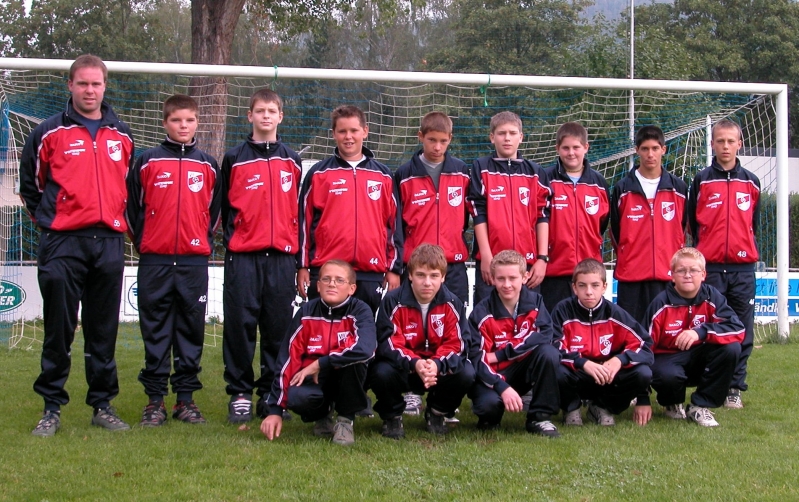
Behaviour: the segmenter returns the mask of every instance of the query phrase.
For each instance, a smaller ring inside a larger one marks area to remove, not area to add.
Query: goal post
[[[777,329],[780,337],[788,337],[789,248],[788,93],[786,84],[774,84],[504,75],[240,66],[204,65],[106,61],[110,75],[156,75],[173,77],[176,86],[157,90],[158,99],[130,114],[120,113],[122,118],[132,124],[138,147],[150,147],[162,136],[160,125],[160,103],[169,94],[186,91],[188,78],[193,76],[224,77],[233,85],[275,86],[286,99],[281,86],[300,81],[315,86],[320,82],[341,86],[360,83],[381,85],[380,91],[362,93],[366,102],[373,103],[377,111],[367,110],[372,125],[372,114],[393,113],[390,120],[375,126],[376,144],[383,158],[397,159],[415,147],[415,130],[422,115],[436,107],[447,111],[451,108],[464,111],[456,123],[456,129],[462,120],[484,128],[479,116],[480,107],[490,114],[489,103],[506,99],[513,90],[522,89],[528,94],[537,93],[538,102],[527,96],[512,101],[516,107],[544,107],[561,98],[564,90],[603,91],[596,104],[570,106],[567,111],[555,111],[559,119],[584,120],[593,139],[595,128],[610,122],[603,108],[617,107],[627,114],[626,93],[634,90],[636,115],[671,120],[670,112],[658,111],[670,94],[696,110],[709,109],[701,118],[692,117],[686,126],[663,127],[669,141],[680,137],[679,148],[684,154],[671,169],[680,168],[684,177],[705,164],[706,138],[705,117],[712,116],[714,120],[757,108],[757,113],[747,116],[752,128],[774,140],[752,146],[769,151],[768,156],[774,160],[776,220],[775,260],[768,265],[776,269],[776,297]],[[553,160],[554,121],[525,120],[525,140],[521,147],[526,156],[542,163]],[[5,100],[4,80],[13,72],[67,72],[72,60],[0,58],[0,101]],[[627,147],[606,148],[592,142],[590,157],[593,162],[596,154],[607,167],[603,173],[617,173],[629,166],[627,160],[633,152],[629,139],[629,123],[619,133]],[[319,159],[333,151],[329,139],[317,131],[306,141],[310,156]],[[308,101],[318,97],[317,107],[329,110],[334,107],[306,89],[286,101]],[[464,134],[463,145],[485,145],[487,135],[469,130]],[[12,121],[36,124],[33,111],[16,114]],[[228,128],[241,108],[227,116]],[[249,97],[247,87],[241,87],[240,94]],[[609,143],[614,133],[606,132],[604,137]],[[743,97],[739,103],[727,96]],[[659,93],[648,99],[646,92]],[[714,96],[713,100],[704,99],[706,95]],[[9,149],[9,164],[13,152]]]

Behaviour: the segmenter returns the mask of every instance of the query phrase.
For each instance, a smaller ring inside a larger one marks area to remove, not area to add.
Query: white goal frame
[[[241,66],[104,61],[109,72],[124,73],[167,74],[189,76],[203,76],[304,79],[387,82],[454,84],[484,86],[522,86],[542,88],[557,88],[703,92],[750,94],[767,94],[775,97],[776,109],[777,241],[777,298],[778,332],[780,338],[787,338],[789,333],[788,312],[789,224],[788,117],[788,88],[787,84],[624,79],[453,73],[414,72]],[[6,58],[0,58],[0,69],[68,71],[73,60]]]

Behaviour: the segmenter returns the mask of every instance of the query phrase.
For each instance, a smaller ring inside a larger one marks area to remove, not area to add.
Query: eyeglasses
[[[319,283],[320,282],[325,285],[330,285],[334,284],[339,287],[349,283],[349,281],[343,278],[339,277],[332,277],[326,276],[319,279]]]
[[[696,268],[687,269],[681,268],[674,271],[674,274],[685,277],[701,275],[703,272],[703,270]]]

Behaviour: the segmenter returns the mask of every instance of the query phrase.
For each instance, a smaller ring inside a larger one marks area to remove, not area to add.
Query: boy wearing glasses
[[[280,349],[277,362],[280,372],[275,379],[266,402],[268,415],[261,424],[261,431],[270,441],[280,436],[283,410],[288,409],[300,415],[303,422],[315,422],[313,434],[320,437],[332,437],[332,442],[341,445],[350,445],[354,443],[353,423],[356,412],[366,407],[367,397],[364,388],[368,362],[373,358],[376,346],[375,324],[372,312],[366,304],[353,296],[356,289],[356,275],[351,265],[341,260],[329,260],[319,269],[319,279],[315,282],[320,297],[302,305],[294,318]],[[334,423],[332,416],[334,410],[339,415]]]
[[[648,331],[653,341],[654,362],[652,386],[667,417],[675,419],[689,419],[702,426],[713,427],[718,425],[709,409],[723,406],[741,351],[741,342],[744,338],[745,328],[720,292],[704,282],[706,276],[704,256],[695,248],[687,247],[677,251],[671,260],[672,281],[663,292],[656,297],[645,314],[650,321]],[[696,390],[691,396],[687,410],[683,408],[687,386],[696,385]]]

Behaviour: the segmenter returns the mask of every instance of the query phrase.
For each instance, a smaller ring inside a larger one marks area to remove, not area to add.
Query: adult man
[[[35,128],[26,142],[20,163],[20,194],[31,217],[41,230],[38,259],[38,278],[43,300],[44,338],[40,372],[33,389],[44,398],[44,415],[33,431],[34,436],[53,436],[60,426],[60,408],[70,400],[64,387],[71,366],[70,349],[77,323],[78,305],[82,304],[82,327],[85,340],[84,353],[88,389],[86,401],[94,410],[92,424],[110,430],[126,430],[130,427],[117,416],[109,402],[118,394],[117,372],[114,357],[124,264],[124,232],[128,229],[124,216],[127,196],[125,181],[134,149],[131,131],[103,100],[108,70],[100,58],[82,54],[70,67],[68,86],[71,96],[65,111],[52,116]]]

